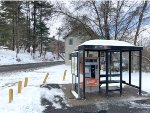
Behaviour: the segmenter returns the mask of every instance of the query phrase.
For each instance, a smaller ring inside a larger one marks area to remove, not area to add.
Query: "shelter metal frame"
[[[77,84],[75,79],[75,88],[76,86],[78,87],[74,89],[77,91],[78,97],[79,98],[81,98],[80,94],[82,90],[83,98],[86,98],[85,87],[85,52],[87,52],[87,55],[89,51],[94,51],[98,52],[98,58],[100,59],[100,52],[104,52],[105,53],[106,65],[106,74],[100,74],[99,83],[99,91],[100,89],[101,84],[106,84],[106,95],[108,95],[108,92],[111,91],[120,91],[120,95],[122,95],[122,84],[125,84],[138,89],[139,91],[139,95],[141,95],[141,91],[142,77],[142,53],[143,47],[131,46],[113,46],[91,45],[80,45],[78,48],[78,50],[76,52],[72,53],[72,57],[77,57],[77,75],[74,76],[78,77],[78,82]],[[137,86],[131,83],[131,78],[132,80],[131,73],[131,68],[132,52],[134,52],[137,51],[139,52],[139,86]],[[120,64],[120,73],[116,75],[115,74],[111,74],[111,70],[109,73],[109,63],[111,63],[111,59],[112,55],[110,54],[113,52],[119,52],[120,56],[119,60]],[[129,54],[129,81],[127,82],[122,80],[122,70],[123,72],[122,65],[123,61],[122,60],[122,53],[125,53],[123,52],[128,52]],[[80,68],[81,70],[80,63],[80,55],[82,55],[83,65],[83,88],[81,91],[80,84]],[[109,83],[112,83],[110,82],[115,83],[120,83],[120,88],[115,90],[110,90],[109,87]],[[112,76],[119,76],[120,78],[120,80],[118,81],[110,81],[108,77],[111,75]],[[107,79],[104,81],[100,81],[101,76],[102,77],[104,77]],[[100,64],[100,60],[99,61],[99,66]],[[72,75],[74,75],[73,72]],[[100,71],[100,66],[99,69]]]

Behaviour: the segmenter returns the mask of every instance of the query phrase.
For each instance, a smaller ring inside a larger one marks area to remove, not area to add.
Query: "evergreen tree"
[[[19,46],[21,35],[21,33],[20,32],[22,27],[21,26],[23,22],[23,13],[21,12],[22,6],[22,1],[3,1],[2,3],[1,1],[1,6],[2,14],[1,14],[6,21],[9,26],[9,27],[12,32],[11,31],[12,39],[12,48],[14,51],[15,47],[16,45],[17,53],[19,53]]]
[[[0,44],[4,46],[8,46],[7,43],[9,43],[9,42],[11,38],[11,32],[9,28],[9,26],[6,22],[4,18],[3,18],[1,14],[0,15]]]
[[[19,48],[23,46],[26,50],[27,48],[29,53],[30,52],[30,48],[32,44],[33,50],[33,54],[38,46],[40,46],[40,54],[44,53],[43,52],[43,46],[46,47],[49,42],[48,43],[49,37],[49,29],[47,25],[46,24],[50,19],[52,11],[53,6],[49,3],[51,2],[43,1],[1,1],[1,5],[0,10],[1,8],[0,17],[0,40],[3,44],[4,45],[8,44],[12,49],[13,50],[17,49],[17,53],[16,56],[19,52]]]
[[[46,22],[49,21],[51,15],[52,9],[53,6],[48,2],[46,1],[34,1],[33,4],[33,14],[32,12],[33,16],[33,53],[35,53],[35,49],[39,44],[40,46],[40,54],[42,54],[43,50],[42,52],[43,44],[46,46],[46,43],[48,39],[49,31],[48,33],[49,28],[46,26]]]

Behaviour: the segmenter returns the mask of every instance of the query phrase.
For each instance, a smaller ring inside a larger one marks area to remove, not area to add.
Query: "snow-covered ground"
[[[0,50],[0,65],[5,65],[18,64],[33,63],[41,62],[46,61],[52,61],[56,60],[56,55],[54,54],[51,53],[53,52],[47,52],[45,56],[43,54],[40,58],[40,56],[39,52],[36,52],[33,59],[33,55],[30,54],[32,53],[29,53],[25,51],[25,52],[22,50],[21,49],[19,54],[18,55],[18,59],[20,60],[16,60],[16,52],[8,49],[5,49],[1,47]]]
[[[150,73],[146,73],[144,71],[142,74],[142,90],[150,93],[150,87],[149,83],[150,79]],[[139,72],[135,72],[131,73],[131,84],[138,86],[139,86]],[[123,81],[127,81],[125,82],[129,83],[129,74],[126,70],[126,72],[123,72],[123,78],[122,76]],[[112,77],[111,80],[120,80],[120,78],[118,77]],[[116,83],[117,84],[109,84],[109,86],[120,85]],[[104,74],[106,73],[102,71],[101,73]],[[106,78],[102,78],[101,80],[105,79]],[[126,84],[123,84],[123,88],[125,85]]]
[[[0,113],[4,112],[7,113],[43,113],[41,112],[45,109],[44,108],[41,104],[41,97],[44,97],[51,101],[56,109],[61,108],[61,107],[58,102],[57,104],[54,100],[54,97],[56,94],[59,95],[64,98],[64,94],[62,90],[60,89],[55,89],[49,90],[45,88],[40,88],[40,85],[44,84],[42,83],[47,72],[48,74],[49,72],[49,76],[47,80],[47,83],[52,84],[50,83],[61,84],[71,83],[71,77],[70,68],[69,66],[61,65],[60,66],[56,66],[48,68],[45,68],[33,71],[34,72],[25,72],[7,73],[0,74]],[[27,77],[28,77],[29,80],[28,87],[23,87],[22,92],[21,94],[17,94],[17,83],[20,79],[24,84],[24,78]],[[8,92],[11,87],[14,91],[14,99],[12,103],[8,103]],[[64,70],[67,69],[67,73],[66,78],[63,82],[63,78]]]
[[[49,76],[46,83],[51,84],[51,83],[58,84],[65,84],[70,83],[72,82],[72,78],[71,73],[70,66],[62,65],[58,65],[60,66],[55,66],[47,68],[44,68],[36,70],[29,72],[20,71],[22,72],[5,73],[1,73],[0,76],[0,113],[4,112],[7,113],[42,113],[46,106],[42,106],[41,103],[41,97],[47,98],[47,99],[53,103],[53,105],[51,105],[57,109],[61,108],[61,106],[60,104],[55,102],[54,99],[54,97],[56,94],[61,96],[65,101],[65,97],[63,91],[60,89],[55,88],[51,90],[49,90],[46,88],[40,88],[40,85],[44,84],[42,83],[47,72],[48,74],[49,72]],[[150,73],[143,73],[142,82],[142,90],[143,90],[150,93],[150,88],[149,84],[150,78]],[[27,77],[28,77],[29,81],[28,86],[22,89],[22,93],[21,94],[17,94],[17,83],[20,79],[24,84],[24,78]],[[11,87],[14,91],[14,100],[11,102],[13,103],[8,103],[8,91]],[[138,82],[138,76],[137,78],[138,72],[137,74],[136,72],[132,74],[132,82],[136,85]],[[126,80],[128,80],[128,76],[126,71],[123,75],[123,79]],[[63,78],[64,70],[67,70],[67,72],[66,78],[63,82]]]

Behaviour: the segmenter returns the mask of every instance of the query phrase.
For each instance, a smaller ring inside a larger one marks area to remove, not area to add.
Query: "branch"
[[[149,62],[150,64],[150,59],[148,57],[142,56],[142,58],[143,58]],[[140,56],[136,54],[135,54],[134,55],[138,57]]]
[[[140,15],[139,18],[139,22],[137,28],[136,35],[135,33],[134,45],[136,45],[137,39],[140,29],[142,23],[144,12],[147,6],[147,1],[145,1],[145,2]]]
[[[90,36],[92,39],[92,34],[88,31],[87,27],[91,29],[89,26],[87,26],[79,19],[70,15],[69,14],[62,11],[56,11],[54,12],[59,13],[67,16],[81,23],[85,29],[86,31]],[[94,31],[93,30],[93,32],[94,32]]]
[[[101,35],[104,40],[104,36],[101,24],[100,16],[97,9],[95,2],[96,1],[92,1],[92,3],[94,7],[94,9],[98,18],[98,21],[99,25],[98,25],[101,32]]]
[[[119,8],[119,2],[118,0],[117,5],[116,17],[115,22],[115,41],[117,39],[118,29],[118,21],[121,9],[124,3],[124,2],[123,0],[121,4]]]

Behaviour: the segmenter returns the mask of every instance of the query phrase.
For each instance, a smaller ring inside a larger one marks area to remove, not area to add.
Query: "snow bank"
[[[40,55],[38,51],[35,53],[34,58],[33,57],[31,54],[31,53],[26,52],[22,51],[20,51],[19,55],[18,53],[18,58],[19,60],[16,59],[16,52],[8,49],[0,48],[0,65],[5,65],[18,64],[33,63],[41,62],[44,61],[44,62],[47,61],[52,61],[57,60],[53,58],[55,57],[56,59],[56,55],[54,54],[51,53],[53,52],[47,52],[46,55],[42,55],[40,58]]]

